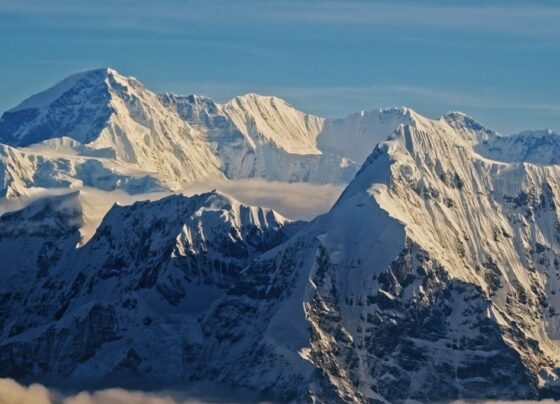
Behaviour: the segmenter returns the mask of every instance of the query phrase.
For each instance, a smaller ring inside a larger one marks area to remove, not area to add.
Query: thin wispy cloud
[[[96,16],[104,16],[101,25],[125,29],[137,28],[167,32],[173,30],[172,23],[178,21],[194,21],[230,22],[240,20],[246,23],[278,22],[345,25],[390,26],[412,29],[419,28],[462,30],[476,32],[484,31],[535,36],[560,34],[560,7],[553,3],[530,4],[515,2],[474,2],[470,5],[445,3],[401,1],[391,2],[339,1],[289,1],[265,2],[253,0],[236,2],[204,1],[175,1],[153,2],[132,0],[102,1],[91,3],[57,0],[46,3],[29,0],[12,1],[2,0],[0,4],[0,13],[13,14]],[[145,22],[166,20],[166,25],[150,25]]]

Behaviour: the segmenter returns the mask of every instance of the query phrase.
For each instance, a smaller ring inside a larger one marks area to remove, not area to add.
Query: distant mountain
[[[525,131],[518,134],[507,136],[498,136],[484,141],[477,147],[477,151],[481,154],[491,159],[507,162],[525,162],[540,165],[555,165],[560,164],[560,135],[550,130],[536,130],[534,131]]]
[[[116,176],[149,176],[152,183],[159,183],[163,188],[175,189],[211,178],[262,178],[289,182],[344,183],[349,181],[357,169],[357,164],[344,156],[320,151],[316,146],[316,139],[323,125],[324,119],[302,113],[280,99],[252,94],[236,98],[224,105],[220,105],[205,97],[168,94],[156,94],[148,90],[137,79],[123,76],[111,69],[99,69],[71,76],[47,91],[37,94],[4,114],[0,120],[0,142],[8,146],[31,148],[26,154],[40,155],[53,166],[50,177],[70,176],[74,182],[82,180],[82,175],[67,172],[64,167],[68,155],[79,155],[82,160],[96,161],[88,164],[101,165]],[[26,187],[45,187],[44,182],[24,179],[9,171],[10,181],[14,183],[24,182]],[[4,194],[11,195],[14,191],[5,187]],[[17,194],[23,193],[21,186]]]
[[[77,188],[81,184],[138,193],[160,190],[179,190],[188,185],[213,179],[261,178],[275,181],[346,184],[350,181],[370,150],[402,124],[408,124],[414,112],[406,108],[381,110],[352,114],[342,119],[327,119],[303,113],[279,98],[250,94],[236,97],[222,106],[209,98],[194,95],[154,94],[134,78],[122,76],[113,69],[98,69],[70,76],[50,89],[31,97],[0,117],[0,143],[4,144],[0,164],[4,179],[0,194],[9,197],[31,194],[36,189],[56,187],[63,183]],[[470,135],[479,129],[459,120],[458,124]]]

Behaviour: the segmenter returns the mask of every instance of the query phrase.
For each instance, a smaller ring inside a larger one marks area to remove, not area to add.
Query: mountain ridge
[[[368,153],[331,210],[306,223],[293,223],[268,208],[246,206],[216,191],[187,197],[180,195],[125,206],[113,205],[87,242],[79,244],[87,214],[79,192],[39,199],[20,210],[0,215],[0,252],[10,267],[0,272],[0,360],[7,365],[0,375],[27,381],[50,379],[73,383],[143,382],[184,384],[205,379],[257,392],[282,402],[384,402],[560,398],[560,364],[560,195],[559,134],[539,130],[504,137],[463,113],[451,112],[432,120],[404,107],[354,113],[345,119],[325,120],[299,112],[279,99],[249,95],[225,107],[205,97],[152,93],[132,82],[115,86],[117,118],[100,138],[86,144],[60,137],[29,147],[2,146],[5,185],[14,195],[25,194],[27,183],[79,188],[84,178],[99,187],[135,187],[142,170],[133,170],[114,139],[129,139],[117,129],[132,119],[130,152],[136,159],[145,152],[147,129],[167,147],[177,133],[161,128],[184,128],[185,142],[195,140],[219,163],[205,160],[219,174],[236,178],[265,173],[303,181],[333,178],[332,167]],[[137,190],[149,185],[172,186],[171,176],[161,183],[152,171]],[[279,127],[290,134],[276,143]],[[301,149],[285,151],[301,138]],[[13,185],[12,178],[26,179]]]
[[[59,182],[58,177],[74,186],[107,183],[103,188],[112,187],[130,192],[129,182],[139,183],[139,178],[145,178],[146,188],[135,188],[135,192],[159,190],[179,190],[185,186],[213,179],[227,179],[262,178],[273,181],[345,184],[349,182],[371,149],[388,136],[401,124],[409,123],[418,114],[406,107],[374,110],[352,114],[345,118],[327,119],[301,112],[280,98],[251,93],[236,97],[223,105],[203,96],[182,96],[169,93],[156,94],[148,90],[136,78],[123,76],[113,69],[105,68],[88,71],[71,76],[52,88],[26,100],[0,117],[0,142],[26,151],[19,161],[5,158],[1,167],[6,178],[1,194],[11,196],[31,194],[35,188],[47,188]],[[469,117],[470,127],[462,122],[456,123],[474,143],[486,139],[493,133]],[[86,170],[79,170],[78,166],[87,166]],[[45,176],[56,180],[43,181]],[[29,160],[43,162],[29,164]],[[24,171],[13,167],[27,167]]]
[[[98,69],[73,76],[5,113],[0,120],[0,143],[34,150],[40,142],[44,150],[54,147],[52,165],[60,165],[59,161],[67,158],[66,153],[75,149],[88,150],[86,158],[106,167],[106,162],[98,157],[110,157],[119,164],[110,168],[125,176],[132,171],[147,173],[165,188],[177,190],[186,185],[211,179],[263,178],[290,182],[343,183],[349,180],[356,169],[356,164],[344,157],[322,152],[315,148],[314,141],[320,119],[301,113],[278,98],[250,96],[239,97],[228,104],[220,105],[205,97],[152,93],[136,79],[124,77],[112,69]],[[82,144],[58,149],[58,157],[54,138],[70,138]],[[15,177],[14,182],[24,181]],[[61,175],[53,171],[52,176]]]

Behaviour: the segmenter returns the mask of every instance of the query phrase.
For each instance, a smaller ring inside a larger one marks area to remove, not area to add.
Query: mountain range
[[[548,130],[501,135],[458,111],[431,120],[406,107],[357,112],[339,120],[304,114],[279,98],[249,94],[220,105],[206,97],[151,93],[137,80],[105,68],[75,75],[21,103],[0,118],[2,198],[26,203],[0,215],[0,376],[24,382],[39,381],[58,386],[178,386],[204,380],[258,392],[265,400],[283,402],[428,402],[461,399],[560,399],[560,135]],[[248,206],[218,191],[189,196],[175,194],[156,200],[112,205],[85,241],[81,232],[88,218],[84,187],[142,195],[155,191],[179,191],[185,186],[214,179],[232,181],[246,178],[321,184],[343,184],[346,188],[329,211],[308,222],[294,221],[266,207]],[[37,197],[37,190],[64,189],[59,194]]]

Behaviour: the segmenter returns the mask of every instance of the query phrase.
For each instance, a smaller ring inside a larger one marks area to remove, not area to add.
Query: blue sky
[[[507,133],[533,128],[551,128],[560,132],[560,2],[536,1],[353,1],[268,1],[264,0],[228,1],[52,0],[48,1],[0,0],[0,110],[4,111],[28,96],[75,72],[110,65],[125,75],[133,75],[153,90],[205,94],[222,102],[240,93],[255,92],[280,96],[304,111],[326,116],[342,116],[357,110],[406,105],[429,117],[436,117],[449,110],[463,110],[494,129]]]

